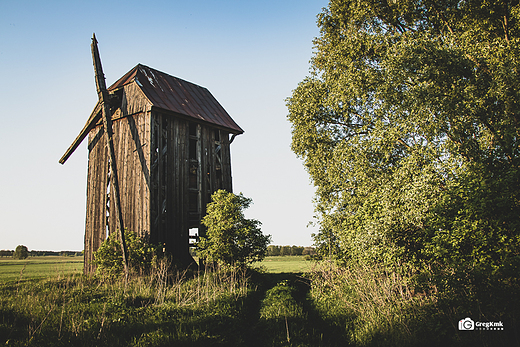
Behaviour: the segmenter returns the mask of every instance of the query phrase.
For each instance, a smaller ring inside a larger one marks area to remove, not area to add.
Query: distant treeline
[[[73,251],[37,251],[33,250],[28,252],[30,257],[33,256],[79,256],[83,255],[83,252]],[[0,250],[0,257],[12,257],[14,253],[14,250]]]
[[[285,246],[269,245],[267,248],[267,256],[285,256],[306,255],[315,255],[315,251],[314,247],[292,246]]]

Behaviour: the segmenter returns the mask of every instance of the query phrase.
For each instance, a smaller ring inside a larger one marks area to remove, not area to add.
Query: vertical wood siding
[[[221,131],[222,137],[221,135],[222,157],[222,183],[223,189],[228,190],[226,191],[233,192],[232,185],[231,160],[230,150],[229,133]]]
[[[124,225],[127,230],[134,231],[141,237],[147,239],[150,237],[150,186],[150,168],[149,133],[147,130],[149,127],[149,116],[143,113],[119,119],[113,123],[114,139],[114,144],[116,155],[119,179],[121,199],[121,207]],[[112,233],[117,231],[117,219],[110,216],[109,221],[109,231]],[[110,202],[111,206],[110,211],[114,211],[114,202],[111,190],[111,197]]]
[[[149,149],[150,135],[149,115],[143,113],[118,119],[113,122],[114,140],[114,146],[116,155],[121,198],[121,207],[125,228],[138,233],[140,237],[147,239],[150,235],[150,153]],[[102,126],[98,126],[89,133],[89,157],[87,187],[87,199],[85,241],[85,258],[84,273],[92,273],[95,269],[92,263],[93,254],[107,237],[107,224],[109,233],[117,231],[117,219],[110,213],[115,211],[113,194],[109,187],[109,159],[106,147],[106,138]]]
[[[97,250],[106,237],[106,217],[107,193],[108,157],[108,152],[106,146],[106,137],[102,127],[98,127],[90,131],[89,136],[89,155],[87,181],[86,221],[84,247],[84,273],[91,273],[95,268],[92,263],[93,257],[93,252]]]

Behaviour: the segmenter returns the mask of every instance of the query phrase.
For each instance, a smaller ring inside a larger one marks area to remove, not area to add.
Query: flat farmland
[[[68,274],[77,273],[81,273],[83,268],[83,256],[78,256],[74,257],[68,256],[40,256],[38,257],[32,257],[22,260],[15,260],[11,258],[0,258],[0,281],[9,281],[23,279],[48,278],[54,278]],[[261,262],[253,264],[253,267],[261,268],[265,269],[268,273],[299,273],[309,271],[313,262],[305,260],[305,256],[277,256],[275,257],[267,257]]]
[[[296,273],[307,272],[311,269],[313,262],[305,260],[305,256],[271,256],[266,258],[261,262],[253,264],[253,267],[259,267],[264,268],[267,272],[272,273]]]
[[[57,278],[57,277],[74,273],[81,273],[83,268],[83,256],[77,256],[73,257],[69,256],[40,256],[38,257],[31,257],[21,260],[15,260],[11,258],[0,258],[0,281],[10,281],[20,279],[49,278]]]

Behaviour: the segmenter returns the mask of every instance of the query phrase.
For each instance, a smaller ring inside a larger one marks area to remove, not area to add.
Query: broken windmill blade
[[[93,34],[91,47],[92,49],[92,55],[95,73],[96,86],[99,100],[99,103],[102,105],[103,123],[106,133],[107,139],[107,145],[109,153],[112,176],[112,180],[111,184],[113,189],[116,214],[118,218],[119,230],[119,237],[121,244],[121,248],[122,252],[124,269],[126,278],[128,278],[128,262],[126,244],[124,234],[124,226],[121,205],[117,167],[113,141],[112,120],[112,115],[110,109],[108,93],[106,88],[105,79],[103,72],[95,34]]]
[[[109,102],[109,95],[106,86],[97,44],[95,33],[92,38],[91,48],[95,75],[96,87],[98,95],[98,101],[87,122],[79,134],[58,162],[64,164],[67,160],[87,136],[91,130],[95,128],[100,120],[102,119],[107,138],[107,146],[110,157],[110,168],[113,176],[111,184],[113,190],[114,198],[115,212],[118,217],[119,233],[119,237],[121,244],[125,274],[128,277],[128,264],[126,244],[124,236],[124,228],[121,205],[117,169],[113,142],[112,119]]]

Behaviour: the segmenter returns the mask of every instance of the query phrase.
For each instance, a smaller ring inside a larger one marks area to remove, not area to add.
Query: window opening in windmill
[[[190,247],[194,246],[197,241],[198,243],[199,237],[199,228],[190,228],[189,231],[189,241]]]
[[[199,240],[199,228],[190,228],[189,231],[188,252],[189,250],[190,255],[195,256],[196,256],[196,244]]]
[[[214,132],[214,151],[216,159],[215,162],[215,186],[219,189],[223,188],[222,179],[222,152],[220,130],[216,129]]]
[[[198,136],[198,132],[197,131],[198,125],[196,123],[190,122],[189,125],[189,135],[197,137]]]
[[[151,201],[152,227],[154,230],[151,242],[155,242],[160,239],[164,239],[164,235],[166,231],[167,182],[168,174],[168,121],[167,117],[159,113],[153,116],[151,136],[151,149],[152,163],[151,167],[152,187],[154,199]]]

